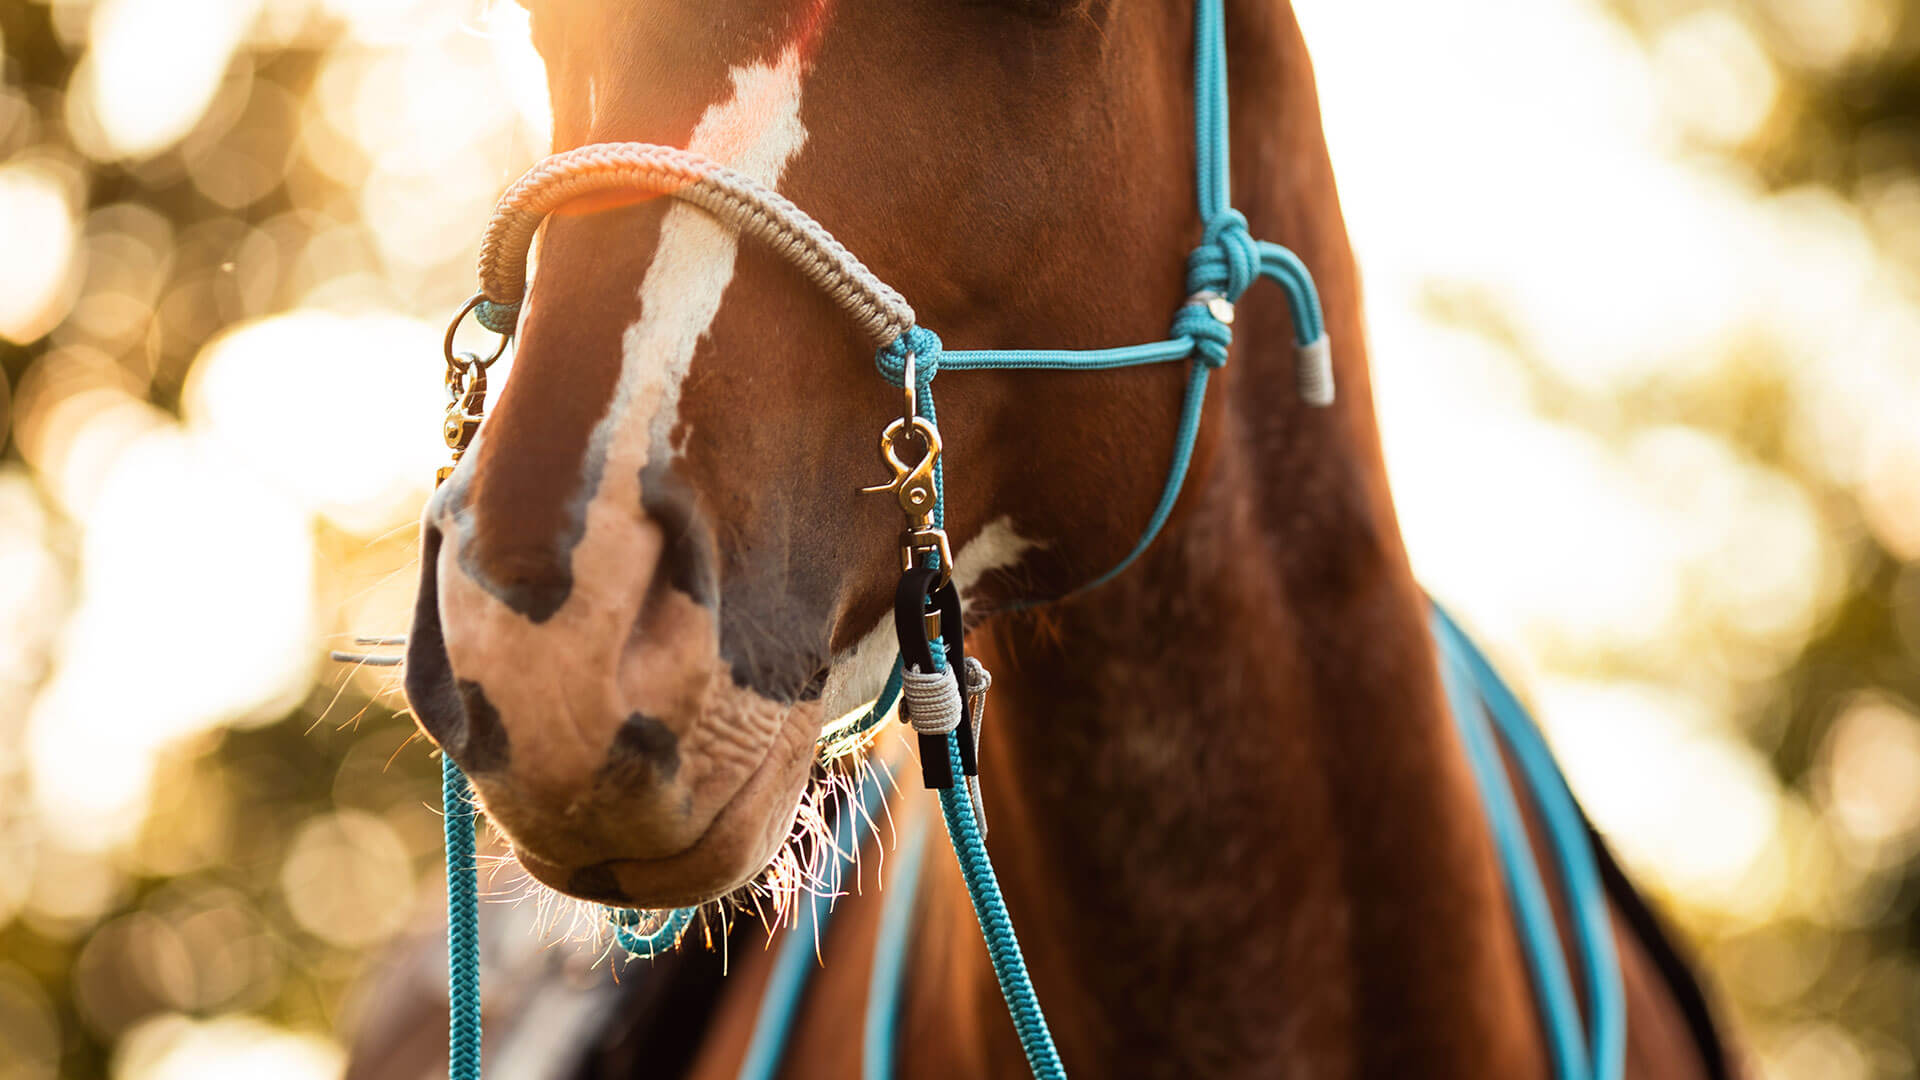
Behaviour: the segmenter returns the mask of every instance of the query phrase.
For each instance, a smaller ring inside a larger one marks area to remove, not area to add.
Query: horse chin
[[[497,811],[491,815],[506,834],[522,867],[538,882],[562,894],[607,905],[646,909],[688,907],[719,899],[751,883],[770,864],[791,835],[798,809],[812,773],[815,741],[821,726],[817,703],[789,708],[768,751],[692,842],[679,851],[660,856],[607,858],[599,861],[544,858],[538,836],[519,836]]]

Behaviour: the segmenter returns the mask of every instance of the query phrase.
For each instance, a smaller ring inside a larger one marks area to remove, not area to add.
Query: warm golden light
[[[314,1035],[293,1033],[255,1017],[233,1016],[203,1021],[175,1014],[147,1021],[127,1037],[114,1069],[115,1080],[259,1080],[265,1076],[281,1080],[336,1080],[346,1064],[340,1050]]]
[[[261,0],[100,0],[93,8],[87,57],[73,91],[76,107],[88,108],[102,142],[97,151],[112,157],[142,157],[161,151],[183,138],[209,107]]]
[[[72,300],[77,233],[66,181],[51,167],[31,162],[0,165],[0,238],[4,238],[5,256],[0,259],[0,338],[24,343],[47,333],[64,315]]]
[[[1909,16],[1899,0],[1787,0],[1704,6],[1679,0],[1409,3],[1295,0],[1312,53],[1345,215],[1364,275],[1370,363],[1393,494],[1419,578],[1470,622],[1533,701],[1592,818],[1717,973],[1771,1080],[1891,1080],[1911,1072],[1904,1005],[1914,999],[1912,879],[1920,845],[1920,424],[1920,176],[1901,103]],[[28,33],[9,36],[0,108],[0,781],[0,942],[29,945],[0,959],[0,1080],[52,1080],[82,1047],[117,1080],[250,1077],[338,1080],[344,1061],[329,1024],[355,971],[423,907],[438,869],[437,764],[403,712],[399,667],[326,665],[324,650],[406,630],[414,600],[419,508],[445,455],[439,331],[472,284],[478,231],[501,188],[549,147],[546,76],[518,4],[459,0],[26,0]],[[1835,129],[1868,103],[1872,125]]]

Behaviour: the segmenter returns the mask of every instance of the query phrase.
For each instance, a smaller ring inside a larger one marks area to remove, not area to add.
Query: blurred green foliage
[[[1920,565],[1887,548],[1868,525],[1854,495],[1790,436],[1793,403],[1761,380],[1759,385],[1715,385],[1711,401],[1664,397],[1656,392],[1629,404],[1593,402],[1564,387],[1545,387],[1574,422],[1594,424],[1596,415],[1629,415],[1636,426],[1678,421],[1704,426],[1741,451],[1781,469],[1810,490],[1830,532],[1845,539],[1846,589],[1835,610],[1777,677],[1740,687],[1740,721],[1789,789],[1812,798],[1823,747],[1848,703],[1882,695],[1920,712]],[[1920,234],[1883,202],[1913,198],[1920,182],[1920,3],[1834,3],[1827,15],[1847,25],[1837,32],[1810,33],[1805,22],[1826,5],[1736,0],[1712,7],[1734,13],[1764,49],[1779,77],[1773,112],[1751,138],[1731,147],[1699,139],[1693,152],[1730,157],[1778,192],[1806,185],[1829,187],[1863,209],[1881,251],[1913,275],[1905,284],[1909,298],[1920,294]],[[1726,936],[1710,925],[1691,927],[1711,948],[1712,963],[1751,1026],[1783,1027],[1806,1021],[1836,1021],[1857,1036],[1866,1056],[1864,1077],[1912,1076],[1920,1053],[1920,861],[1910,856],[1880,874],[1849,919],[1786,918]],[[1681,0],[1612,0],[1624,17],[1649,43],[1710,6]],[[1790,994],[1761,993],[1742,975],[1766,969],[1794,971]],[[1920,340],[1908,354],[1920,359]]]

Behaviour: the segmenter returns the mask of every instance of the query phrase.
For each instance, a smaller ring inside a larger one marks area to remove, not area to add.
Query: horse
[[[999,676],[977,759],[995,866],[1061,1059],[1079,1076],[1547,1077],[1550,1058],[1483,807],[1445,697],[1427,610],[1395,521],[1370,394],[1359,280],[1321,127],[1310,57],[1288,3],[1228,0],[1232,187],[1252,230],[1296,251],[1317,275],[1341,395],[1317,409],[1292,392],[1294,314],[1253,297],[1237,306],[1230,354],[1206,395],[1183,492],[1155,541],[1109,581],[1153,513],[1182,420],[1180,369],[967,372],[941,381],[947,520],[972,648]],[[901,405],[871,373],[872,343],[786,260],[684,202],[603,193],[570,201],[547,222],[518,327],[514,372],[475,442],[424,510],[421,587],[405,667],[416,722],[466,774],[525,872],[559,893],[617,907],[681,908],[743,894],[785,848],[812,785],[822,728],[879,695],[888,670],[900,530],[895,508],[873,497],[872,431]],[[556,149],[641,142],[696,150],[803,206],[956,347],[1101,346],[1163,337],[1195,242],[1192,5],[1116,0],[715,0],[701,5],[524,0],[549,77]],[[558,1076],[736,1075],[775,961],[721,929],[730,971],[696,945],[633,968]],[[897,1076],[1012,1076],[1027,1068],[956,863],[932,846],[909,861],[920,878],[899,989]],[[1703,989],[1652,912],[1597,841],[1627,1004],[1626,1077],[1721,1078],[1739,1070]],[[848,1077],[864,1067],[849,1025],[867,1000],[886,890],[847,894],[818,946],[822,969],[797,1005],[780,1077]],[[903,830],[934,811],[903,793],[890,810]],[[1567,896],[1555,890],[1554,911],[1570,939]]]

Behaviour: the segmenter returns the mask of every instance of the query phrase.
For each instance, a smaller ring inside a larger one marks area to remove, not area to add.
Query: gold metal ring
[[[474,311],[480,303],[487,300],[485,292],[476,292],[459,310],[447,328],[443,342],[443,353],[450,370],[464,370],[467,365],[454,350],[455,334],[467,315]],[[499,334],[499,345],[490,356],[483,360],[474,361],[483,371],[503,356],[511,340],[511,334]]]
[[[907,425],[911,427],[917,414],[916,355],[909,350],[904,360],[902,374],[902,385],[905,397],[905,411],[903,415]]]

